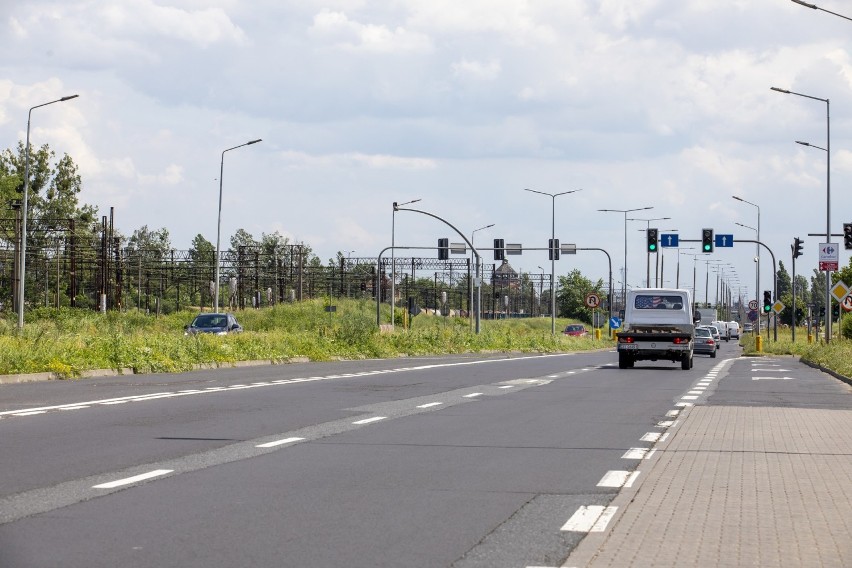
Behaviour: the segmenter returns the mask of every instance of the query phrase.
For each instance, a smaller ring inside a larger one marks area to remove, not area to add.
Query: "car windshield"
[[[567,326],[565,331],[568,332],[574,332],[583,331],[583,328],[584,329],[582,325],[570,325],[568,326]]]
[[[197,316],[191,326],[198,328],[217,328],[226,326],[226,316],[218,314],[206,314]]]

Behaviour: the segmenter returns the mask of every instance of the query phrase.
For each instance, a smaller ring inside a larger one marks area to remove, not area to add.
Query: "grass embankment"
[[[774,341],[774,331],[770,330],[768,340],[764,329],[762,335],[762,353],[772,355],[790,355],[799,356],[802,360],[818,365],[836,372],[846,377],[852,377],[852,340],[836,335],[829,344],[825,344],[822,337],[814,337],[814,343],[808,343],[807,329],[803,328],[796,329],[796,342],[792,342],[792,331],[788,328],[784,329],[778,328],[778,342]],[[758,355],[755,346],[755,338],[753,334],[745,334],[740,341],[746,355]]]
[[[564,337],[559,331],[570,321],[558,319],[556,336],[551,335],[550,318],[541,318],[482,321],[481,334],[472,333],[468,319],[419,316],[412,319],[412,329],[405,331],[399,323],[394,333],[380,333],[377,327],[375,303],[338,300],[336,313],[325,312],[325,302],[318,300],[241,312],[236,315],[246,332],[225,336],[202,335],[184,336],[183,329],[197,313],[187,311],[160,317],[149,316],[138,312],[100,314],[81,310],[38,309],[28,313],[24,330],[19,333],[12,319],[0,320],[0,374],[52,372],[58,377],[75,377],[87,369],[132,369],[136,373],[186,371],[199,364],[227,365],[240,361],[260,360],[285,362],[298,358],[322,361],[338,358],[352,359],[444,354],[521,351],[526,352],[556,352],[595,349],[613,344],[606,339]],[[382,321],[390,321],[389,307],[383,306]]]

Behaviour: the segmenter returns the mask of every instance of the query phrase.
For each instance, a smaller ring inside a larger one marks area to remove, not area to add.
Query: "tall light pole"
[[[755,300],[760,307],[761,296],[760,287],[760,244],[756,244],[756,252],[755,261],[756,265],[755,288]],[[755,207],[757,210],[757,229],[738,223],[736,224],[756,231],[756,240],[760,242],[760,207],[756,204],[737,196],[732,196],[732,198],[739,201]],[[756,321],[756,335],[760,336],[760,318],[759,315]]]
[[[481,292],[481,286],[474,286],[472,281],[471,284],[471,290],[470,303],[471,309],[470,322],[472,328],[474,319],[473,314],[473,310],[481,310],[481,296],[474,305],[474,288]],[[495,224],[494,223],[475,229],[471,233],[471,246],[473,249],[474,237],[476,232],[493,227]],[[475,266],[475,274],[474,278],[479,278],[480,264],[478,261],[478,257],[476,257]],[[473,256],[473,251],[471,253]]]
[[[393,202],[392,213],[392,233],[391,256],[391,303],[391,329],[395,329],[395,213],[399,207],[412,204],[421,201],[421,197],[402,203]],[[381,290],[377,290],[377,294],[380,294]]]
[[[262,141],[262,139],[256,139],[225,150],[221,152],[220,173],[219,180],[220,182],[218,204],[217,229],[216,250],[216,260],[214,290],[214,312],[219,312],[220,281],[220,243],[221,221],[223,181],[224,156],[226,152],[239,148],[257,143]]]
[[[650,222],[658,220],[670,220],[670,217],[662,217],[658,218],[652,218],[648,219],[644,218],[628,218],[627,221],[641,221],[646,222],[646,234],[650,227]],[[649,250],[646,249],[646,287],[650,287],[650,258],[651,254]]]
[[[56,100],[34,106],[30,108],[28,114],[25,153],[25,163],[24,188],[22,206],[22,225],[20,259],[18,290],[18,321],[17,326],[19,330],[22,330],[24,325],[24,308],[26,260],[27,236],[28,200],[29,174],[30,148],[30,128],[32,111],[37,108],[60,102],[64,102],[78,97],[80,95],[75,94],[70,96],[66,96]]]
[[[820,98],[788,90],[775,87],[771,87],[771,90],[786,94],[790,94],[826,103],[826,148],[819,148],[825,150],[827,158],[826,175],[826,243],[831,243],[830,214],[831,193],[830,188],[830,158],[831,154],[830,149],[830,100],[826,98]],[[829,343],[831,338],[831,297],[830,293],[831,285],[831,271],[826,269],[826,280],[825,299],[826,315],[825,338],[826,343]]]
[[[623,213],[624,217],[624,260],[622,284],[622,302],[626,304],[627,273],[627,214],[632,212],[653,209],[653,205],[648,207],[628,209],[629,210],[603,209],[597,209],[601,212],[616,212]]]
[[[555,264],[556,250],[550,250],[551,262],[551,318],[552,334],[555,334],[556,292],[555,269]],[[549,193],[526,188],[525,191],[527,191],[552,197],[552,232],[551,241],[555,246],[555,201],[556,197],[581,191],[581,189],[555,193]]]

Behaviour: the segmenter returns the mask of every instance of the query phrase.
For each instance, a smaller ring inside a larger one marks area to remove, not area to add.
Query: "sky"
[[[75,93],[79,98],[33,110],[30,141],[70,155],[79,166],[84,185],[79,199],[107,215],[113,206],[116,226],[126,236],[143,226],[168,229],[174,249],[187,249],[197,233],[215,244],[220,180],[222,189],[222,244],[240,227],[256,237],[278,231],[293,243],[306,242],[323,261],[335,256],[376,257],[393,240],[397,246],[436,247],[438,238],[462,241],[450,228],[428,215],[394,210],[392,204],[421,199],[410,207],[441,217],[470,238],[475,229],[474,245],[489,248],[496,237],[529,249],[546,247],[553,229],[559,241],[610,253],[616,290],[620,288],[626,252],[628,287],[646,285],[645,229],[653,227],[684,240],[700,239],[703,227],[734,237],[734,245],[701,255],[696,242],[663,251],[663,285],[691,287],[695,271],[699,301],[709,274],[711,302],[719,273],[746,297],[755,298],[755,244],[756,232],[790,272],[793,237],[805,242],[796,273],[810,275],[818,263],[819,243],[825,242],[828,202],[826,109],[830,106],[830,221],[833,234],[852,218],[852,22],[787,0],[155,0],[0,1],[0,148],[13,148],[26,137],[28,108]],[[554,263],[557,276],[577,269],[593,280],[609,278],[605,254],[581,250]],[[546,249],[508,257],[516,271],[551,272]],[[817,0],[818,7],[852,17],[852,6],[842,0]],[[772,259],[763,251],[759,290],[771,289]],[[221,181],[222,151],[258,138],[263,142],[225,152]],[[776,86],[830,102],[770,91]],[[426,251],[397,251],[397,256],[437,256]],[[597,210],[653,208],[626,214]],[[842,266],[850,259],[837,236]],[[554,199],[525,189],[552,194],[580,190]]]

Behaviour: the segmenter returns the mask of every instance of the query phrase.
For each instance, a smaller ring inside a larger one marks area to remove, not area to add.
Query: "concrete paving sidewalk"
[[[781,407],[694,406],[682,414],[668,441],[657,445],[658,450],[633,489],[623,490],[611,504],[619,509],[609,531],[589,534],[569,557],[564,566],[615,567],[646,566],[699,567],[786,566],[852,567],[852,411]]]

